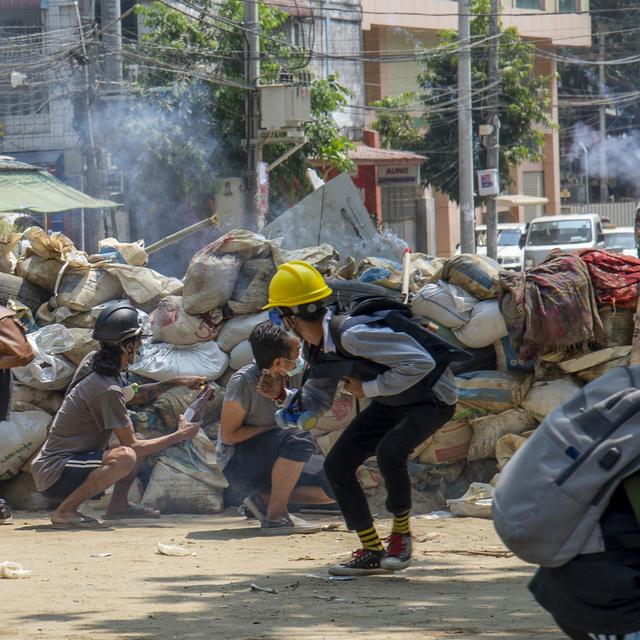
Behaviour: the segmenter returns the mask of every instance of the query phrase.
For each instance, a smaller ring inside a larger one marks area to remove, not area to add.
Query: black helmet
[[[96,320],[93,333],[93,338],[99,342],[108,343],[120,343],[129,338],[142,335],[142,332],[137,309],[128,302],[118,302],[108,306],[101,311]]]

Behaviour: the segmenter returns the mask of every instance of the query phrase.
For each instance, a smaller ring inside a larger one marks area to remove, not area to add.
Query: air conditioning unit
[[[311,118],[310,87],[305,85],[267,85],[260,87],[261,111],[261,129],[282,129],[299,127]]]

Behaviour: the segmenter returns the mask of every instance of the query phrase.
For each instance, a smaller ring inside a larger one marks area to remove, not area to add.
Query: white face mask
[[[303,373],[306,363],[302,355],[299,355],[295,361],[295,365],[293,369],[285,370],[287,376],[292,377]],[[286,359],[288,360],[286,361],[293,362],[293,360]]]

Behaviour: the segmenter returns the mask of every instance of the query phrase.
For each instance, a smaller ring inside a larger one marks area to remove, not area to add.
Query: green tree
[[[371,103],[371,106],[378,110],[372,128],[379,132],[381,146],[385,148],[397,149],[411,151],[422,147],[422,134],[415,128],[410,106],[416,102],[416,93],[408,92],[396,96],[389,96]]]
[[[194,174],[186,166],[184,154],[192,150],[196,157],[194,165],[207,179],[202,183],[193,182],[189,175],[176,177],[177,183],[185,186],[184,195],[190,193],[193,204],[201,207],[203,195],[212,192],[207,178],[241,175],[246,165],[246,152],[242,142],[246,137],[244,70],[244,32],[242,28],[244,6],[242,0],[224,0],[213,12],[208,2],[200,3],[202,11],[197,17],[190,17],[159,2],[137,8],[144,18],[147,32],[140,47],[130,52],[131,61],[144,65],[145,72],[139,77],[143,89],[170,85],[173,91],[151,96],[154,107],[167,114],[174,133],[167,135],[159,128],[151,131],[146,146],[158,162],[171,163],[177,171],[183,166],[186,174]],[[312,120],[304,125],[308,143],[271,173],[271,201],[287,206],[309,190],[306,172],[309,157],[342,171],[353,169],[347,154],[353,143],[340,133],[331,113],[348,102],[349,91],[334,77],[311,82]],[[259,8],[261,39],[261,83],[278,82],[281,73],[301,71],[306,63],[300,51],[285,41],[283,33],[288,14],[261,1]],[[281,145],[265,145],[264,161],[271,162],[289,148]]]
[[[509,182],[509,168],[525,160],[539,160],[542,156],[543,135],[539,126],[550,126],[550,78],[534,74],[535,46],[522,40],[515,27],[501,30],[499,64],[501,75],[499,98],[500,130],[500,177],[502,187]],[[440,55],[428,57],[418,78],[425,110],[424,116],[427,126],[422,152],[427,156],[422,172],[423,179],[457,202],[459,196],[458,161],[457,92],[457,55]],[[491,92],[487,46],[472,50],[472,62],[474,165],[476,169],[486,167],[485,151],[478,136],[478,125],[488,123],[490,111],[488,101]],[[472,0],[471,37],[475,41],[489,36],[490,0]],[[454,47],[459,39],[455,31],[441,31],[439,35],[439,45]]]

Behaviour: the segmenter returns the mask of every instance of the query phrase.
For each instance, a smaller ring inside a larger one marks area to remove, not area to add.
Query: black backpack
[[[469,352],[449,342],[426,327],[427,320],[414,316],[409,306],[396,299],[379,296],[362,296],[354,298],[346,313],[337,313],[330,319],[329,330],[336,347],[336,357],[326,356],[320,357],[319,353],[310,354],[312,367],[311,378],[350,376],[357,372],[356,377],[363,379],[373,379],[389,368],[385,366],[362,358],[356,358],[343,349],[341,338],[342,334],[351,327],[360,324],[373,322],[369,317],[373,316],[375,322],[382,322],[394,331],[407,334],[419,343],[435,360],[436,366],[420,384],[422,389],[431,389],[451,363],[464,362],[472,358]]]

